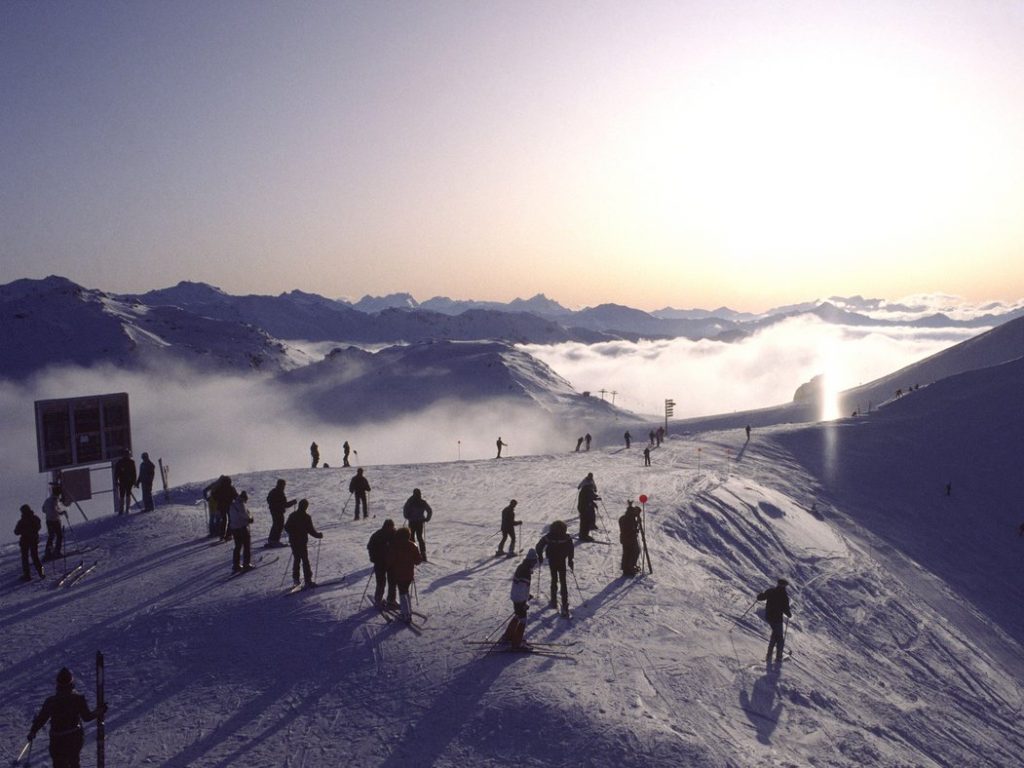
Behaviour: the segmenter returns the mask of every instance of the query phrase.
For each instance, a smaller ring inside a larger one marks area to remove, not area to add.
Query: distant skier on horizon
[[[584,439],[583,435],[577,439],[576,447],[575,448],[575,452],[579,452],[584,440]]]
[[[311,464],[311,468],[317,468],[320,458],[318,446],[316,442],[312,442],[310,446]]]
[[[625,449],[629,449],[631,445],[631,435],[628,430],[624,433]]]
[[[745,428],[746,436],[746,440],[748,441],[750,440],[751,432],[751,427],[748,423]],[[856,413],[853,414],[856,415]]]
[[[766,601],[765,618],[772,630],[766,655],[766,662],[770,662],[772,658],[772,652],[775,651],[775,661],[780,663],[783,659],[785,635],[782,616],[791,617],[790,601],[786,589],[788,582],[784,577],[777,580],[777,586],[759,593],[756,598],[757,601]]]
[[[644,462],[644,466],[647,467],[651,466],[650,450],[650,446],[645,446],[643,453]]]
[[[591,447],[592,437],[589,432],[585,434],[585,451],[589,451]]]
[[[349,444],[346,440],[343,444],[343,467],[350,467],[349,458],[351,449]]]
[[[500,459],[501,455],[502,447],[508,447],[508,444],[503,442],[501,437],[499,436],[496,441],[497,453],[496,458]]]

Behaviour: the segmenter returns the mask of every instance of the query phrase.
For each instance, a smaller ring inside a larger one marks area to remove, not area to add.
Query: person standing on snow
[[[501,458],[501,453],[502,447],[508,447],[508,444],[504,443],[499,435],[496,442],[497,452],[496,458]]]
[[[121,457],[114,465],[113,471],[117,498],[117,514],[128,514],[130,504],[132,487],[136,484],[137,478],[136,466],[129,450],[124,449]]]
[[[46,723],[50,721],[49,744],[49,751],[54,768],[77,768],[80,763],[80,755],[84,742],[82,721],[92,721],[106,713],[108,707],[104,702],[94,710],[89,709],[84,695],[75,692],[73,674],[65,667],[58,672],[56,680],[56,694],[46,699],[32,723],[27,739],[31,742]]]
[[[623,576],[634,576],[641,572],[638,566],[641,549],[639,537],[642,523],[640,519],[641,509],[630,500],[624,513],[619,519],[620,541],[622,548],[622,555],[621,566]]]
[[[47,531],[47,538],[43,560],[55,559],[60,557],[63,549],[63,532],[62,517],[64,510],[60,500],[60,487],[51,483],[51,492],[42,505]]]
[[[624,433],[625,449],[629,449],[631,445],[631,435],[628,430]]]
[[[141,488],[143,511],[153,511],[154,505],[152,494],[152,489],[155,478],[156,466],[151,460],[147,452],[142,452],[138,476],[135,486]]]
[[[311,468],[317,468],[320,458],[318,446],[316,442],[312,442],[310,446],[311,464]]]
[[[320,540],[324,535],[316,530],[310,516],[307,511],[309,502],[305,499],[301,499],[298,503],[297,509],[289,516],[285,524],[285,530],[288,534],[293,558],[293,583],[295,587],[300,584],[299,575],[301,565],[306,587],[315,587],[307,549],[309,535]]]
[[[420,553],[412,539],[412,533],[409,528],[404,527],[395,532],[388,551],[388,567],[389,577],[396,585],[399,596],[399,603],[402,620],[408,623],[412,621],[412,610],[409,594],[409,588],[414,580],[415,568],[422,560]]]
[[[513,557],[516,553],[516,538],[515,527],[521,525],[522,521],[515,521],[515,509],[517,505],[517,501],[513,498],[506,507],[501,511],[501,532],[502,536],[498,547],[495,554],[500,555],[504,554],[504,547],[506,539],[510,539],[510,547],[507,557]]]
[[[578,500],[577,505],[580,519],[579,536],[580,541],[594,541],[589,533],[597,528],[596,522],[597,504],[601,497],[597,494],[597,487],[593,477],[593,473],[589,473],[578,485]]]
[[[643,454],[644,462],[644,466],[647,467],[651,466],[650,447],[646,446],[644,449]]]
[[[396,533],[395,524],[391,519],[386,519],[381,528],[374,532],[368,541],[367,548],[370,560],[373,566],[376,583],[374,598],[374,603],[377,607],[398,608],[400,604],[396,603],[396,582],[390,578],[388,570],[388,559],[390,548]],[[384,602],[384,596],[385,584],[387,588],[387,603]]]
[[[14,534],[19,537],[19,543],[22,567],[22,574],[21,581],[27,582],[31,580],[29,565],[30,559],[40,578],[45,578],[45,573],[38,552],[39,533],[41,528],[41,521],[29,505],[25,504],[20,507],[21,516],[14,529]]]
[[[510,644],[513,649],[522,650],[529,650],[529,646],[525,641],[525,634],[528,602],[531,598],[530,590],[533,570],[538,561],[538,554],[534,549],[530,549],[522,562],[515,571],[510,592],[514,613],[501,640]]]
[[[550,525],[549,530],[537,543],[536,548],[538,559],[541,564],[546,554],[548,560],[551,577],[550,598],[549,607],[556,610],[558,606],[557,597],[560,589],[562,604],[562,616],[569,616],[567,579],[566,578],[566,567],[574,571],[574,546],[571,538],[568,534],[566,524],[560,520],[556,520]]]
[[[416,488],[412,491],[412,495],[405,503],[403,510],[403,516],[408,522],[410,537],[414,536],[418,542],[420,556],[423,562],[427,562],[426,546],[424,536],[424,525],[432,519],[432,508],[422,497],[420,489]]]
[[[297,504],[297,499],[287,500],[285,493],[286,481],[278,478],[275,488],[268,493],[266,499],[272,519],[272,523],[267,542],[263,548],[280,547],[285,546],[280,540],[285,524],[285,513],[288,508]]]
[[[358,520],[360,516],[360,506],[362,509],[362,517],[365,519],[368,515],[367,493],[372,489],[364,475],[364,469],[360,467],[350,481],[349,486],[350,493],[354,495],[355,501],[355,508],[354,519]]]
[[[343,467],[350,467],[349,457],[350,455],[351,449],[349,444],[346,439],[343,443]]]
[[[776,587],[761,592],[756,596],[757,601],[766,600],[765,618],[771,627],[771,635],[766,656],[766,663],[771,661],[773,649],[775,650],[775,662],[781,662],[783,658],[784,646],[784,635],[783,616],[791,617],[790,603],[786,588],[789,582],[783,578],[779,578]]]
[[[251,568],[251,538],[249,526],[252,522],[252,517],[246,505],[248,498],[246,491],[242,491],[231,504],[229,510],[229,526],[234,542],[232,571],[237,573],[238,571]]]
[[[590,450],[592,439],[591,433],[585,433],[585,450],[588,451]]]
[[[575,448],[575,452],[579,452],[584,440],[584,436],[583,438],[582,436],[577,439],[576,447]]]
[[[225,475],[221,477],[211,493],[211,498],[215,502],[218,513],[216,535],[225,542],[229,537],[227,532],[228,518],[231,505],[239,495],[233,485],[230,477]]]

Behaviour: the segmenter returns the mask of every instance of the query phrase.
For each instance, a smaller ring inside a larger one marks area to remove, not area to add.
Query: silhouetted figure
[[[506,507],[501,511],[501,532],[502,536],[495,554],[500,555],[504,554],[504,546],[507,539],[510,539],[510,548],[508,553],[508,557],[513,557],[516,553],[516,538],[515,527],[521,525],[523,521],[516,521],[515,516],[515,509],[517,505],[517,501],[513,498]]]
[[[349,444],[346,440],[342,445],[343,451],[343,467],[350,467],[349,458],[351,449]]]
[[[229,529],[234,541],[232,572],[237,572],[251,567],[251,538],[249,526],[252,522],[252,518],[246,504],[248,497],[246,491],[242,491],[231,504],[229,511]]]
[[[31,581],[29,566],[30,559],[40,578],[46,577],[38,552],[39,533],[41,528],[41,521],[29,505],[25,504],[20,507],[21,516],[14,529],[14,534],[19,537],[19,541],[22,569],[22,581]]]
[[[364,469],[360,467],[350,481],[349,490],[354,496],[355,500],[355,506],[354,519],[358,520],[360,516],[360,507],[362,510],[362,517],[365,519],[368,515],[368,509],[367,494],[371,489],[367,479],[364,475]]]
[[[649,445],[653,447],[655,444],[656,434],[654,430],[652,429],[649,433]]]
[[[558,607],[557,598],[560,592],[562,603],[562,614],[568,616],[569,611],[568,602],[568,592],[566,574],[566,568],[574,570],[574,544],[567,532],[567,526],[562,520],[556,520],[550,526],[548,532],[537,542],[536,549],[540,563],[547,555],[551,579],[549,607],[554,609]]]
[[[280,540],[284,527],[286,509],[297,504],[297,499],[288,500],[285,493],[286,481],[278,478],[275,488],[268,493],[266,499],[272,520],[272,524],[265,548],[285,546]]]
[[[591,437],[590,433],[586,433],[585,438],[585,451],[589,451],[591,446],[592,437]]]
[[[288,534],[293,558],[293,584],[297,587],[300,583],[299,577],[301,565],[306,587],[315,587],[307,549],[309,535],[320,540],[324,535],[316,530],[308,512],[308,503],[307,499],[301,499],[295,511],[291,513],[285,524],[285,530]]]
[[[582,436],[578,438],[575,449],[575,452],[579,452],[584,440],[584,436],[583,438]]]
[[[136,487],[141,487],[143,511],[153,511],[154,505],[152,494],[152,489],[155,478],[156,468],[155,464],[151,461],[148,452],[142,452],[141,459]]]
[[[629,431],[624,432],[624,437],[625,445],[626,449],[629,449],[631,445],[631,436]]]
[[[748,423],[745,428],[746,438],[747,442],[748,441],[750,440],[751,432],[751,427]]]
[[[210,495],[217,508],[219,516],[217,522],[216,535],[224,540],[229,538],[227,531],[228,517],[232,503],[238,497],[238,493],[234,487],[230,476],[221,476],[217,484],[213,489]]]
[[[579,529],[579,541],[594,541],[589,533],[597,528],[596,523],[597,503],[600,499],[592,473],[588,473],[578,486],[578,508],[580,524]]]
[[[496,441],[497,453],[496,458],[501,458],[502,447],[508,447],[508,444],[503,442],[501,437],[499,436]]]
[[[656,434],[656,446],[660,448],[665,435],[665,431],[664,427],[659,427],[656,431],[655,436]]]
[[[316,442],[312,442],[310,446],[311,464],[311,468],[317,468],[320,460],[320,456],[318,446]]]
[[[785,636],[782,616],[791,617],[790,603],[786,588],[789,582],[785,579],[779,579],[776,587],[764,591],[758,594],[756,600],[766,600],[765,619],[771,627],[771,635],[766,656],[766,661],[771,661],[773,649],[775,652],[775,662],[781,662],[783,657]]]
[[[101,704],[94,710],[90,710],[84,696],[74,691],[74,679],[72,673],[65,667],[58,672],[56,680],[56,693],[45,700],[39,712],[33,720],[28,737],[29,741],[33,741],[37,734],[49,720],[50,725],[49,738],[49,752],[54,768],[77,768],[80,764],[80,755],[84,742],[82,721],[90,722],[106,713],[107,707],[106,703]]]
[[[424,524],[432,519],[432,508],[422,497],[420,489],[416,488],[403,507],[403,515],[407,521],[410,534],[410,541],[414,536],[418,542],[420,555],[423,562],[427,562],[427,558],[424,534]]]
[[[646,446],[643,452],[644,462],[644,466],[651,466],[650,447]]]
[[[47,538],[43,560],[48,560],[60,557],[63,549],[63,532],[62,517],[64,510],[60,500],[60,491],[59,486],[51,484],[51,493],[43,503],[42,507],[47,531]]]
[[[378,608],[385,607],[395,608],[399,607],[396,598],[396,582],[390,578],[388,567],[388,558],[391,544],[396,532],[395,525],[392,519],[386,519],[381,528],[374,532],[368,541],[367,548],[370,560],[373,565],[376,582],[374,597],[374,603]],[[384,602],[385,586],[387,586],[387,603]]]
[[[415,568],[420,562],[425,560],[412,540],[412,532],[407,528],[401,528],[396,531],[390,545],[388,555],[388,568],[390,577],[396,585],[399,599],[401,617],[407,624],[412,622],[412,609],[409,594],[409,588],[414,580]]]
[[[619,519],[620,539],[622,550],[621,568],[623,576],[633,576],[641,572],[638,563],[641,552],[640,539],[641,515],[641,509],[630,500],[624,513]]]
[[[129,450],[125,449],[120,459],[115,463],[113,472],[114,474],[117,503],[117,514],[128,514],[130,504],[132,487],[136,484],[137,478],[136,466]]]

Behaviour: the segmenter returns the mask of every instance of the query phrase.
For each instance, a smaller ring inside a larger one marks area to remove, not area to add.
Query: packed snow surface
[[[238,475],[234,485],[250,492],[255,557],[281,558],[231,579],[231,545],[210,545],[199,484],[176,488],[155,512],[85,522],[72,510],[73,544],[93,549],[67,559],[99,566],[71,588],[53,586],[64,563],[50,563],[48,579],[19,585],[16,548],[8,544],[0,555],[4,641],[0,646],[0,748],[13,757],[24,742],[31,719],[64,664],[75,670],[79,688],[95,703],[93,660],[97,648],[106,654],[108,764],[118,766],[560,766],[1022,766],[1021,605],[1018,479],[1005,478],[998,491],[955,487],[947,497],[934,466],[979,465],[1005,451],[1021,456],[1021,438],[995,428],[1021,406],[1018,368],[1004,367],[1004,411],[985,401],[961,417],[996,439],[964,445],[932,436],[927,452],[886,475],[878,468],[907,451],[893,434],[913,435],[947,406],[956,383],[922,390],[863,418],[816,426],[783,426],[714,432],[689,427],[652,451],[653,467],[642,467],[642,443],[587,452],[420,465],[368,466],[371,518],[355,522],[348,496],[349,469],[291,469]],[[544,656],[509,653],[467,643],[498,636],[511,611],[508,587],[518,558],[495,557],[500,509],[517,498],[521,548],[533,545],[554,518],[576,530],[576,484],[592,471],[602,497],[600,543],[578,544],[570,582],[571,620],[546,607],[549,581],[546,563],[535,572],[527,638],[536,642],[572,643]],[[370,574],[365,542],[387,516],[401,522],[401,507],[415,486],[435,509],[426,531],[429,562],[416,570],[418,628],[385,619],[361,600]],[[270,521],[262,500],[281,476],[290,498],[306,498],[324,540],[310,545],[320,587],[287,596],[289,549],[261,549]],[[793,655],[779,666],[764,664],[768,631],[753,597],[783,576],[790,580],[793,611],[786,642]],[[643,493],[652,572],[632,579],[620,577],[617,517]],[[89,725],[83,765],[95,765],[94,727]],[[988,599],[967,574],[988,573]],[[881,499],[901,520],[881,515]],[[842,472],[827,459],[843,456]]]

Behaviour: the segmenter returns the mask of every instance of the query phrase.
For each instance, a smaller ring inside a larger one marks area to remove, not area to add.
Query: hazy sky
[[[645,308],[724,305],[751,310],[838,293],[893,297],[937,290],[975,300],[1024,296],[1024,3],[977,0],[914,2],[616,2],[150,2],[56,3],[7,1],[0,5],[0,262],[2,281],[57,273],[104,290],[135,291],[198,279],[237,293],[274,293],[295,288],[351,298],[392,292],[503,300],[543,292],[573,307],[612,301]]]

